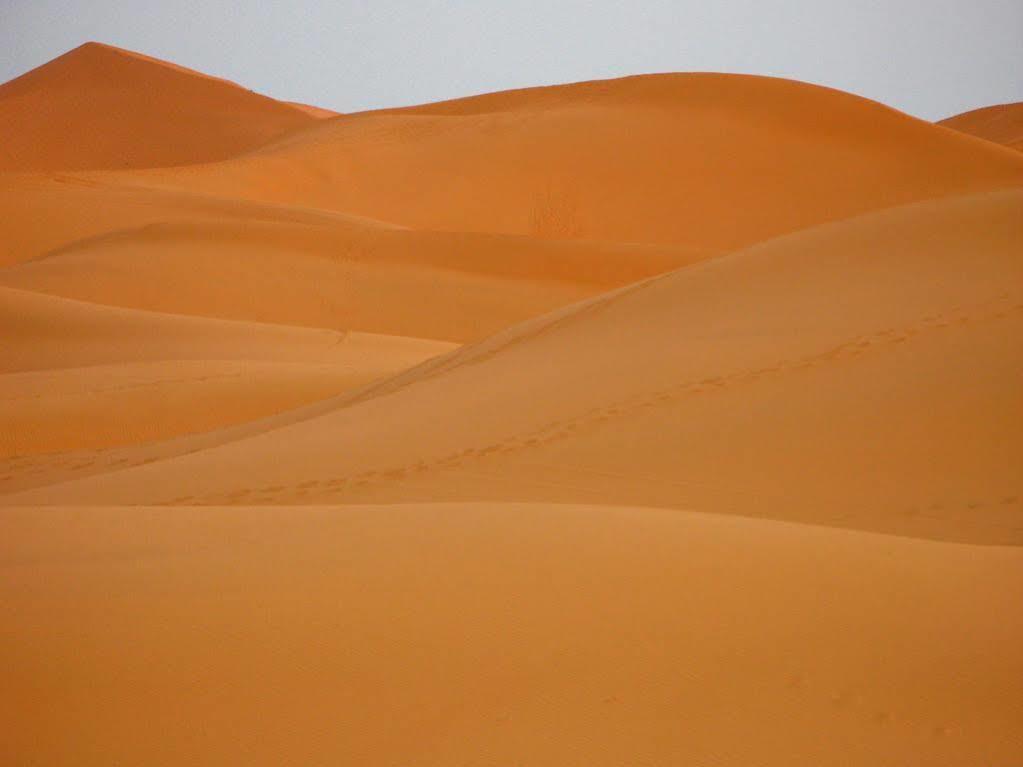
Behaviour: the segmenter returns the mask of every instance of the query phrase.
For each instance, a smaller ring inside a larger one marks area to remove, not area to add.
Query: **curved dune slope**
[[[477,340],[511,324],[603,291],[710,256],[704,251],[668,246],[546,240],[521,236],[410,231],[355,216],[121,184],[85,183],[74,177],[53,178],[19,178],[0,181],[0,210],[10,217],[10,236],[3,244],[11,268],[0,270],[0,284],[95,302],[149,310],[460,341]]]
[[[0,712],[8,726],[4,749],[14,762],[81,767],[117,765],[384,765],[525,764],[539,766],[699,765],[784,767],[895,764],[1010,764],[1019,756],[1023,670],[1018,649],[1023,639],[1023,552],[1014,548],[969,546],[668,510],[586,506],[430,505],[319,508],[5,509],[0,520],[0,648],[8,661]]]
[[[0,333],[5,340],[0,370],[0,456],[6,457],[129,445],[227,426],[328,398],[394,373],[449,349],[451,345],[431,341],[194,318],[117,309],[0,288]]]
[[[90,42],[0,87],[0,170],[111,169],[168,166],[224,159],[257,147],[285,132],[315,123],[317,118],[303,110],[254,93],[232,83],[111,46]]]
[[[318,119],[324,119],[338,116],[340,113],[324,108],[299,102],[285,102],[285,103]]]
[[[1018,471],[1023,450],[1017,425],[1023,412],[1018,382],[1023,371],[1023,260],[1023,190],[918,204],[808,231],[653,279],[522,325],[384,383],[332,412],[195,454],[9,497],[8,502],[57,503],[220,503],[482,499],[636,503],[797,520],[936,538],[991,542],[1023,542]]]
[[[982,108],[951,117],[941,121],[937,124],[1004,145],[1023,152],[1023,102]]]
[[[36,259],[73,244],[121,231],[156,224],[200,223],[285,224],[329,227],[359,233],[367,229],[393,229],[399,227],[369,218],[282,204],[269,204],[229,197],[203,194],[180,190],[139,186],[133,177],[117,183],[77,173],[0,175],[0,212],[5,220],[4,237],[0,242],[0,266],[10,266]]]
[[[348,115],[318,124],[241,158],[216,165],[150,173],[146,177],[196,189],[362,214],[416,228],[543,235],[547,237],[684,244],[713,249],[738,247],[811,225],[914,200],[1023,183],[1023,156],[955,134],[855,96],[792,81],[736,75],[674,74],[645,76],[509,92],[413,108]]]
[[[100,364],[123,361],[213,359],[277,359],[283,361],[298,361],[312,358],[329,359],[332,350],[343,342],[344,334],[329,330],[317,330],[150,313],[97,305],[8,288],[0,288],[0,321],[5,341],[1,373]]]

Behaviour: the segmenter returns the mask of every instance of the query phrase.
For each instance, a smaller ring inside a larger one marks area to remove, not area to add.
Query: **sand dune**
[[[381,353],[341,362],[308,363],[249,360],[180,360],[111,364],[0,375],[0,456],[24,460],[27,456],[133,445],[240,423],[338,395],[395,372],[421,357],[387,355],[385,346]]]
[[[0,331],[5,341],[0,370],[0,456],[6,457],[134,444],[238,423],[327,398],[367,384],[452,348],[451,344],[415,339],[224,321],[125,310],[0,288]]]
[[[161,311],[306,326],[349,329],[459,341],[478,340],[509,325],[575,301],[701,259],[705,254],[678,248],[594,242],[564,242],[502,235],[418,232],[349,225],[232,219],[148,225],[81,240],[0,273],[0,284],[106,304]]]
[[[216,359],[271,359],[285,361],[328,361],[346,339],[341,332],[195,318],[114,308],[0,287],[0,322],[5,340],[1,372],[12,372],[103,364],[122,361]]]
[[[0,87],[0,171],[106,169],[168,166],[224,159],[261,145],[281,134],[312,123],[316,118],[307,111],[254,93],[232,83],[109,45],[88,43]]]
[[[1018,648],[1023,638],[1023,553],[1017,548],[967,546],[676,511],[595,506],[427,505],[316,508],[78,509],[6,509],[0,520],[0,646],[9,662],[0,710],[9,727],[4,747],[11,760],[61,765],[363,764],[696,765],[1009,764],[1019,755],[1023,673]]]
[[[165,503],[187,495],[202,503],[443,500],[524,500],[639,503],[788,519],[951,540],[1020,542],[1018,482],[1021,350],[1020,239],[1023,234],[1023,191],[1014,191],[920,204],[813,230],[688,268],[519,326],[380,386],[335,412],[196,454],[11,497],[35,503]]]
[[[570,242],[520,236],[412,231],[357,216],[131,185],[94,182],[64,175],[53,178],[16,176],[0,182],[0,209],[10,220],[5,260],[19,268],[0,270],[0,284],[94,302],[150,310],[461,341],[476,340],[519,321],[594,294],[713,255],[700,249],[620,243]]]
[[[286,102],[287,104],[319,119],[324,119],[338,116],[339,113],[328,109],[298,102]]]
[[[396,227],[387,223],[361,217],[288,205],[259,203],[230,197],[199,194],[180,190],[145,187],[130,179],[115,184],[76,173],[42,174],[0,174],[0,211],[5,219],[4,238],[0,243],[0,266],[8,266],[39,258],[71,244],[120,231],[155,224],[244,222],[313,225],[356,231]]]
[[[234,84],[111,46],[89,44],[0,87],[0,674],[1,763],[56,765],[671,765],[1006,765],[1023,755],[1023,514],[1023,165],[1015,104],[931,124],[848,94],[785,80],[737,75],[665,74],[505,92],[415,107],[348,114],[262,97]]]
[[[1023,152],[1023,102],[987,107],[971,111],[942,120],[938,124],[961,132],[970,134]]]
[[[738,247],[811,225],[910,201],[1023,183],[1023,156],[947,131],[864,99],[806,84],[761,77],[691,74],[646,76],[510,92],[400,110],[356,114],[321,123],[239,159],[215,165],[149,173],[146,178],[206,191],[357,213],[417,228],[541,235],[546,237],[683,244],[708,249]]]

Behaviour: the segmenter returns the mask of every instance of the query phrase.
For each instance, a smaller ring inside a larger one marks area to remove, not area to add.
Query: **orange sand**
[[[777,79],[731,75],[690,74],[646,76],[504,93],[406,109],[349,115],[300,130],[245,156],[224,163],[144,173],[145,182],[353,213],[417,228],[538,235],[544,237],[676,244],[716,251],[746,245],[815,224],[907,202],[1023,183],[1023,156],[920,121],[870,101],[828,89]]]
[[[243,87],[128,51],[91,43],[0,87],[0,543],[0,764],[143,765],[749,765],[1010,764],[1023,758],[1023,470],[1023,156],[1013,150],[1011,105],[930,125],[859,97],[790,81],[734,75],[655,75],[500,93],[417,107],[345,115],[256,95]]]
[[[975,110],[942,120],[938,124],[961,132],[966,133],[1019,150],[1023,152],[1023,103],[1014,103],[988,107]]]
[[[256,147],[288,131],[313,123],[315,118],[305,110],[255,94],[235,84],[111,46],[90,42],[0,87],[0,171],[143,168],[223,159]]]

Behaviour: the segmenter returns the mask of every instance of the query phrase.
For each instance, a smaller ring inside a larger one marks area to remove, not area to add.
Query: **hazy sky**
[[[228,0],[0,0],[0,81],[7,80],[90,39],[129,48],[235,81],[274,97],[303,101],[342,111],[409,104],[514,87],[662,71],[722,71],[777,75],[828,85],[873,98],[924,118],[935,119],[979,106],[1023,99],[1023,0],[549,0],[267,0],[244,2]]]

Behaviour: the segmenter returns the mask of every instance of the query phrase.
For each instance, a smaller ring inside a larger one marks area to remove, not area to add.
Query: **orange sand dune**
[[[224,159],[254,148],[285,132],[311,124],[317,119],[305,110],[261,96],[234,84],[135,53],[96,43],[88,43],[0,87],[0,170],[111,169],[168,166]]]
[[[317,124],[242,158],[215,165],[146,173],[148,182],[360,214],[417,228],[541,235],[547,237],[684,244],[714,250],[745,245],[804,227],[915,200],[1023,183],[1023,156],[947,131],[859,97],[791,81],[735,75],[680,74],[646,76],[509,92],[413,108],[349,115]]]
[[[0,652],[6,660],[0,714],[8,725],[3,748],[10,763],[84,767],[112,765],[474,765],[719,765],[723,767],[1012,764],[1019,757],[1023,699],[1023,552],[1018,548],[971,546],[684,512],[602,506],[431,504],[374,507],[5,509],[0,524]]]
[[[96,449],[161,440],[182,434],[208,431],[325,399],[379,379],[429,355],[408,354],[396,358],[383,343],[381,349],[369,348],[361,355],[339,362],[308,363],[249,360],[177,360],[113,364],[0,375],[0,456],[24,458],[31,455]]]
[[[1023,447],[1017,425],[1023,412],[1018,381],[1023,370],[1023,260],[1023,190],[918,204],[812,230],[675,272],[529,322],[386,382],[332,412],[184,457],[10,496],[8,503],[167,503],[188,495],[197,503],[284,503],[434,500],[522,500],[645,504],[777,518],[967,542],[1021,542],[1019,470]]]
[[[111,46],[89,44],[0,87],[0,690],[0,764],[106,765],[615,765],[747,767],[1009,764],[1023,756],[1023,433],[1023,158],[1015,104],[931,124],[851,95],[787,80],[722,74],[656,75],[511,91],[415,107],[346,115],[260,96],[231,83]]]
[[[311,105],[298,102],[285,102],[287,104],[319,119],[323,119],[338,116],[340,113],[327,109]]]
[[[1010,147],[1023,152],[1023,102],[982,108],[951,117],[939,122],[940,125]]]
[[[229,197],[199,194],[185,191],[141,187],[132,177],[116,183],[93,179],[83,174],[0,174],[0,210],[4,223],[4,238],[0,239],[0,267],[35,259],[79,241],[145,225],[204,222],[246,222],[296,224],[339,228],[346,231],[361,232],[367,229],[398,228],[393,225],[363,217],[286,205],[261,203]]]
[[[126,361],[217,359],[271,359],[283,361],[328,361],[344,343],[345,335],[340,332],[178,316],[113,308],[7,288],[0,288],[0,324],[4,339],[4,354],[0,361],[0,373],[92,365]]]
[[[420,232],[331,225],[231,220],[155,224],[79,241],[40,258],[0,272],[0,284],[114,305],[179,313],[465,341],[479,339],[516,322],[597,293],[695,261],[704,254],[661,246],[553,241],[504,235]]]
[[[606,290],[704,258],[710,254],[689,248],[593,242],[568,242],[518,236],[410,231],[353,216],[126,185],[76,183],[66,178],[18,177],[0,181],[0,210],[10,216],[7,263],[22,265],[0,271],[0,284],[90,301],[150,310],[461,341],[477,340],[518,321]]]
[[[202,319],[110,308],[0,287],[0,332],[4,339],[4,353],[0,360],[0,455],[6,456],[97,448],[137,443],[226,426],[327,398],[394,373],[451,348],[450,344],[414,339]]]

